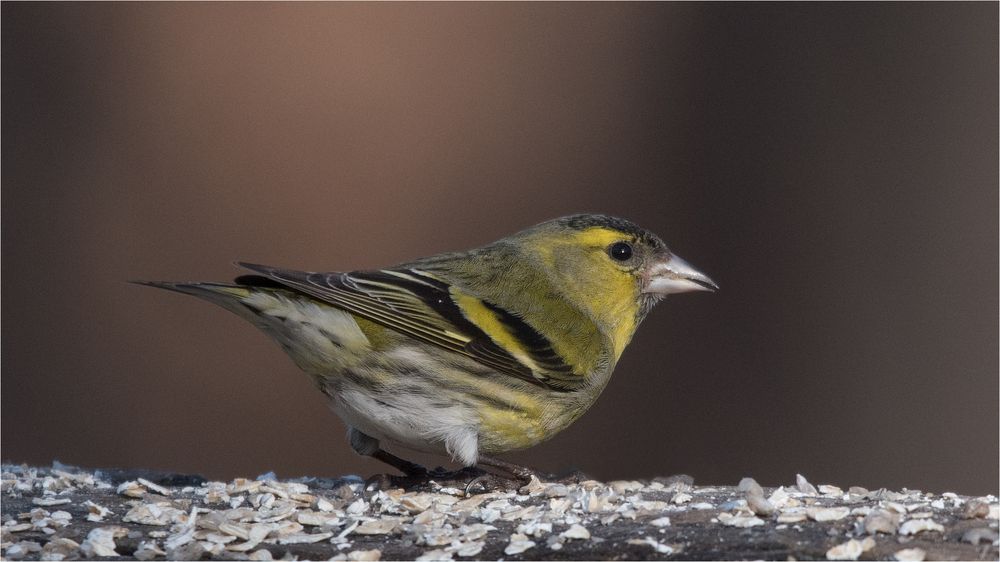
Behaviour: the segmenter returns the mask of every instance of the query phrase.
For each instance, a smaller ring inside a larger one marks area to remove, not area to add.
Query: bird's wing
[[[554,350],[550,342],[521,318],[491,303],[464,292],[433,274],[417,269],[395,269],[341,273],[337,272],[323,273],[303,272],[247,263],[238,264],[282,285],[414,338],[466,356],[501,373],[555,390],[568,391],[584,381]]]

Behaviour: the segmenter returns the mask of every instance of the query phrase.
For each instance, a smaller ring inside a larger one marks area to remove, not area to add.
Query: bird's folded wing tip
[[[259,272],[271,269],[270,266],[248,262],[242,261],[235,261],[232,263],[238,267],[250,270]]]

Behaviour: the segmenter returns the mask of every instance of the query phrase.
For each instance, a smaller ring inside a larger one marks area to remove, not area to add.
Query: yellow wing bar
[[[583,377],[572,376],[572,369],[560,358],[546,338],[517,316],[493,304],[463,292],[434,274],[415,269],[381,270],[344,273],[335,272],[323,273],[304,272],[246,263],[238,264],[280,284],[414,338],[466,356],[501,373],[555,390],[564,391],[583,381]]]

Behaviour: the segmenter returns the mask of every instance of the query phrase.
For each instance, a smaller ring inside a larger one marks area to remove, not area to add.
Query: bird
[[[669,293],[718,290],[718,284],[670,251],[660,237],[628,220],[601,214],[579,214],[546,221],[473,250],[443,253],[382,269],[341,272],[309,272],[236,261],[249,272],[230,283],[136,281],[143,284],[196,296],[239,315],[273,338],[329,399],[331,408],[346,423],[348,443],[356,453],[378,459],[414,479],[429,474],[425,467],[389,452],[388,446],[445,456],[466,468],[490,467],[524,479],[533,472],[496,456],[535,446],[569,426],[597,401],[642,319]]]

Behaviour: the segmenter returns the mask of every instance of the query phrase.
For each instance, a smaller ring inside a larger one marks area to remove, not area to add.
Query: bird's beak
[[[643,292],[664,295],[674,293],[703,290],[714,291],[719,289],[718,285],[705,275],[695,269],[685,261],[676,255],[669,255],[667,259],[655,263],[649,268],[645,285]]]

